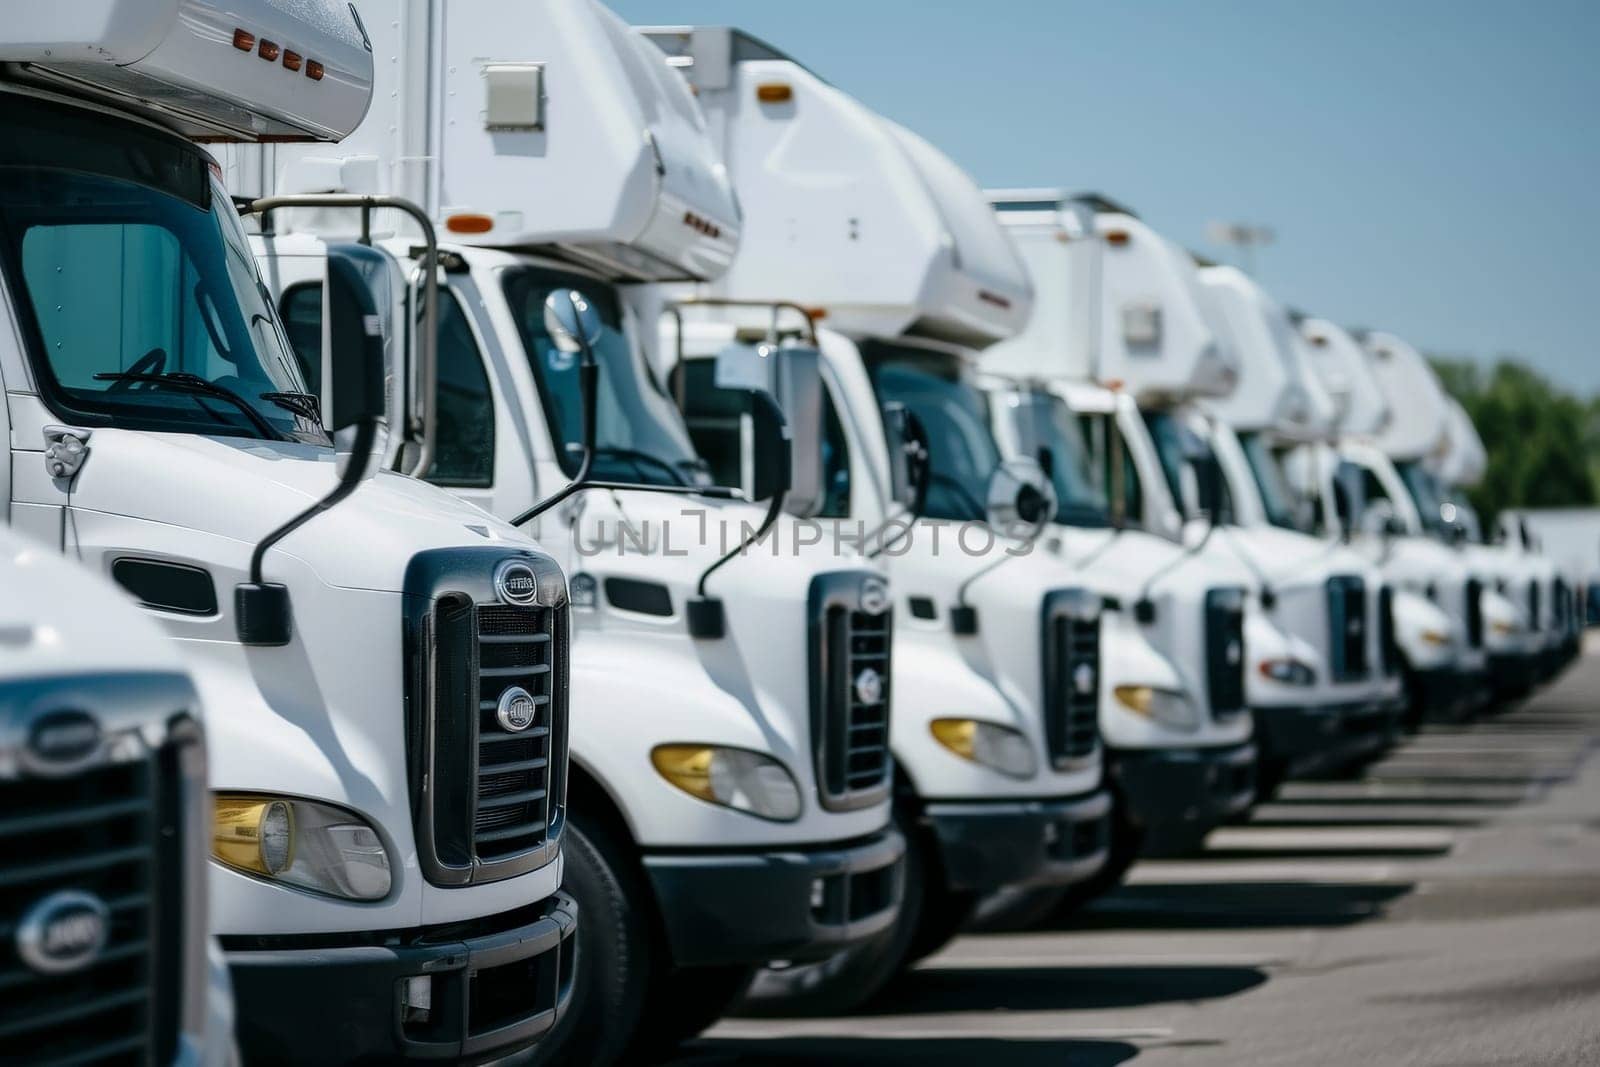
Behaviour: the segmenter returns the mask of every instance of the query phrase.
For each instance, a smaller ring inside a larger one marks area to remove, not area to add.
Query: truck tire
[[[1086,881],[1064,888],[1055,913],[1056,918],[1064,918],[1078,911],[1095,899],[1119,885],[1140,855],[1143,848],[1145,835],[1141,829],[1132,825],[1114,811],[1112,820],[1106,863]]]
[[[619,846],[603,828],[586,823],[575,811],[570,817],[563,846],[566,867],[562,887],[577,900],[582,917],[575,935],[573,995],[567,1011],[537,1046],[532,1063],[542,1065],[573,1063],[599,1067],[619,1062],[643,1015],[652,961],[649,923],[642,910],[649,898]]]
[[[654,981],[626,1062],[645,1061],[697,1036],[729,1012],[749,986],[756,971],[755,966],[739,966],[674,968]]]
[[[893,821],[907,841],[904,863],[904,892],[898,922],[872,940],[837,953],[821,961],[761,969],[734,1014],[759,1017],[788,1016],[831,1016],[850,1012],[879,993],[908,966],[930,896],[945,894],[937,862],[930,862],[930,843],[909,818],[897,809]]]

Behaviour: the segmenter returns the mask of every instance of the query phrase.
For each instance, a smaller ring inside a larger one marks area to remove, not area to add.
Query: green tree
[[[1492,523],[1500,511],[1510,507],[1573,507],[1593,505],[1600,496],[1600,397],[1583,400],[1560,388],[1515,357],[1503,357],[1487,370],[1472,360],[1435,357],[1432,362],[1445,388],[1460,402],[1482,437],[1489,458],[1483,479],[1468,495],[1486,523]]]

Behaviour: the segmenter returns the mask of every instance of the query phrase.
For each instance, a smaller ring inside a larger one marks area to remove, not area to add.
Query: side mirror
[[[751,495],[753,500],[765,500],[784,496],[790,491],[793,469],[792,442],[783,411],[771,394],[754,389],[749,394],[751,399],[752,459]]]
[[[369,468],[385,408],[387,377],[383,310],[373,284],[388,267],[383,254],[365,245],[332,245],[327,250],[324,292],[324,347],[329,366],[329,409],[325,416],[326,426],[333,433],[355,427],[351,452],[333,491],[261,539],[251,555],[250,580],[235,587],[235,621],[237,637],[243,645],[272,647],[289,644],[292,631],[292,611],[287,585],[263,581],[263,563],[266,551],[315,516],[337,505],[357,488]]]
[[[918,416],[902,402],[892,401],[884,404],[883,411],[889,449],[890,473],[890,492],[894,502],[905,508],[914,516],[923,512],[931,476],[931,453],[926,429]]]
[[[1205,515],[1210,517],[1212,521],[1220,523],[1222,518],[1223,492],[1223,477],[1219,460],[1209,454],[1191,459],[1190,463],[1195,482],[1197,508]]]
[[[733,342],[721,350],[715,361],[714,382],[719,388],[762,392],[775,403],[788,427],[790,470],[783,507],[793,515],[809,518],[821,510],[825,501],[822,462],[824,392],[820,352],[814,347],[800,345],[748,344]],[[759,434],[752,434],[754,448],[740,450],[746,455],[744,484],[752,486],[755,499],[764,499],[771,494],[760,494],[754,472],[766,464]]]
[[[334,245],[328,247],[324,293],[324,349],[329,363],[329,403],[325,418],[326,429],[335,433],[366,421],[375,421],[385,414],[386,368],[383,317],[372,283],[388,269],[383,255],[370,247],[358,245]],[[358,480],[366,471],[363,459],[355,476]]]
[[[1030,540],[1037,536],[1055,515],[1057,503],[1053,485],[1035,460],[1016,458],[1001,463],[990,478],[986,494],[986,520],[990,526],[1007,536]]]
[[[544,303],[543,322],[553,344],[563,352],[592,354],[592,346],[600,340],[603,324],[598,311],[581,291],[573,289],[557,289],[549,293]]]

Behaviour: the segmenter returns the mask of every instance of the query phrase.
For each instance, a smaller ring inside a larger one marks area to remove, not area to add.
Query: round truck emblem
[[[1226,661],[1229,666],[1236,666],[1241,662],[1242,656],[1242,649],[1239,641],[1233,640],[1228,643],[1225,649],[1225,657]]]
[[[1096,679],[1094,668],[1086,663],[1080,663],[1074,670],[1072,676],[1073,685],[1076,692],[1081,695],[1090,695],[1094,690]]]
[[[869,578],[862,583],[859,596],[859,606],[861,611],[871,615],[877,615],[886,611],[891,603],[887,583],[875,578]]]
[[[522,560],[512,559],[501,563],[494,572],[493,583],[496,594],[503,603],[525,607],[534,603],[538,592],[538,579],[532,567]]]
[[[35,720],[28,734],[29,755],[45,769],[57,773],[74,769],[95,756],[101,749],[102,735],[98,721],[86,711],[66,709],[49,713]]]
[[[15,941],[18,956],[34,971],[46,975],[62,975],[85,968],[97,960],[107,941],[110,925],[109,909],[101,899],[89,893],[75,890],[66,890],[51,894],[35,903],[24,915],[18,926]]]
[[[859,703],[871,705],[881,702],[884,695],[884,685],[882,675],[876,670],[870,667],[862,670],[856,677],[853,684],[855,695]]]
[[[533,725],[537,717],[537,705],[532,696],[523,688],[515,686],[504,691],[497,702],[496,719],[504,729],[513,733],[524,731]]]

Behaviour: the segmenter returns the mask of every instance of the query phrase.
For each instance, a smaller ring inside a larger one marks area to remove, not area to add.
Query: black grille
[[[1527,606],[1530,630],[1537,632],[1540,628],[1541,590],[1537,580],[1531,580],[1528,587]]]
[[[1051,762],[1059,764],[1079,760],[1092,754],[1099,743],[1098,719],[1100,664],[1100,627],[1098,598],[1084,590],[1055,590],[1044,599],[1042,640],[1044,729]]]
[[[1363,679],[1368,675],[1365,587],[1362,579],[1355,576],[1335,576],[1328,579],[1326,586],[1327,608],[1331,656],[1331,677],[1334,682],[1348,682]]]
[[[1394,615],[1393,592],[1391,587],[1385,586],[1380,590],[1378,617],[1381,664],[1384,675],[1392,677],[1400,670],[1400,652]]]
[[[1480,648],[1483,642],[1483,622],[1481,596],[1483,586],[1480,580],[1472,578],[1465,583],[1465,602],[1464,606],[1466,635],[1468,646],[1472,648]]]
[[[176,1049],[181,963],[179,959],[182,821],[177,753],[170,748],[140,761],[103,767],[60,779],[29,779],[0,785],[0,1048],[26,1054],[29,1062],[142,1063],[170,1061]],[[24,962],[17,949],[17,922],[38,903],[61,891],[79,891],[96,897],[109,908],[109,936],[98,958],[83,970],[56,976],[39,975]]]
[[[887,794],[891,770],[889,733],[892,617],[888,610],[873,614],[859,609],[861,576],[839,573],[813,578],[810,606],[814,619],[811,644],[812,691],[811,702],[813,732],[821,803],[833,811],[877,804]]]
[[[1244,591],[1234,587],[1208,590],[1205,598],[1204,619],[1208,697],[1213,716],[1239,712],[1245,708],[1244,601]]]
[[[542,846],[548,836],[551,789],[551,721],[554,635],[550,609],[495,604],[477,607],[478,661],[478,730],[476,790],[474,798],[473,841],[476,857],[491,860]],[[499,721],[498,709],[503,693],[518,687],[531,696],[537,713],[533,725],[520,731],[507,730]]]

